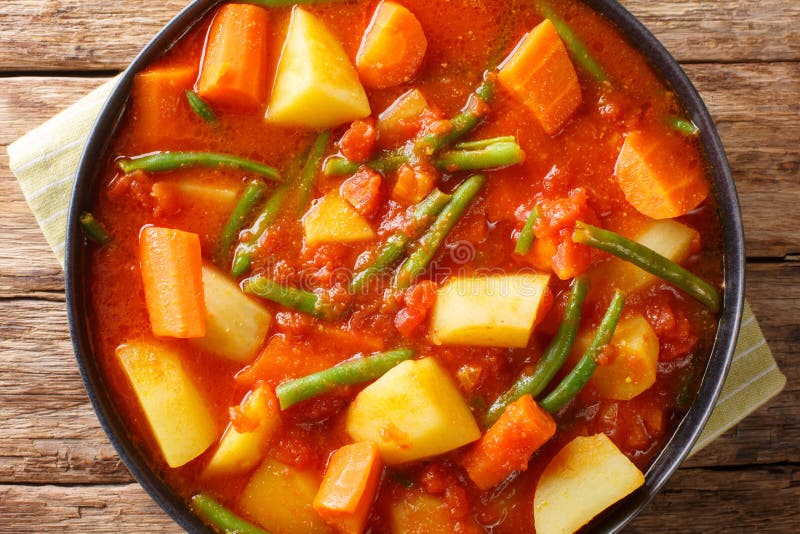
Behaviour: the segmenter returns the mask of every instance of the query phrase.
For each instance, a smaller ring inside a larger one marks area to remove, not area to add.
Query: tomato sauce
[[[356,355],[406,346],[443,364],[477,417],[524,372],[532,370],[562,320],[570,283],[552,275],[547,303],[526,349],[437,345],[430,340],[427,322],[437,287],[447,276],[556,269],[556,253],[567,269],[580,264],[579,271],[610,260],[607,255],[584,247],[557,249],[578,219],[630,236],[650,220],[627,203],[615,179],[615,164],[627,131],[659,126],[666,115],[683,113],[674,93],[660,81],[643,58],[610,23],[578,1],[553,0],[552,5],[582,38],[614,83],[601,84],[576,67],[584,101],[559,135],[548,136],[517,100],[500,89],[483,122],[467,139],[513,135],[527,156],[522,164],[486,172],[487,184],[441,247],[421,283],[392,305],[383,300],[387,279],[377,280],[353,297],[340,294],[354,269],[368,262],[385,238],[409,225],[404,206],[390,199],[391,175],[361,182],[352,188],[354,196],[368,183],[373,192],[363,201],[378,238],[371,243],[306,245],[297,215],[284,212],[259,242],[251,271],[300,288],[321,288],[351,304],[348,315],[329,323],[263,300],[274,319],[261,353],[271,354],[269,369],[259,369],[208,355],[184,340],[162,340],[176,351],[210,405],[221,433],[230,411],[258,379],[271,386],[330,367]],[[148,129],[146,102],[139,102],[135,88],[127,112],[110,146],[92,210],[115,240],[109,246],[89,248],[90,266],[88,278],[95,351],[116,406],[153,468],[187,500],[198,491],[210,492],[237,512],[237,499],[250,473],[207,482],[199,476],[214,447],[187,465],[172,470],[164,462],[130,384],[114,354],[116,347],[131,340],[152,338],[139,265],[139,232],[146,224],[180,229],[199,234],[205,258],[212,258],[223,227],[248,176],[232,170],[186,169],[164,173],[124,175],[114,164],[118,157],[167,150],[217,151],[262,161],[284,172],[317,135],[310,129],[266,124],[262,114],[220,109],[218,122],[206,125],[182,100],[160,113],[169,118],[161,133]],[[529,468],[490,490],[480,492],[458,464],[459,451],[398,467],[387,467],[368,524],[369,532],[389,532],[390,504],[414,492],[431,494],[445,501],[454,532],[530,532],[533,528],[533,497],[538,476],[552,456],[575,436],[604,432],[644,472],[690,406],[715,335],[717,315],[663,281],[628,296],[625,314],[643,314],[659,337],[660,353],[655,385],[629,401],[601,399],[591,382],[557,417],[558,434],[531,458]],[[524,34],[543,20],[534,2],[496,0],[439,2],[404,0],[403,4],[418,17],[428,39],[427,55],[414,81],[389,88],[366,90],[374,118],[411,87],[419,89],[442,118],[458,113],[488,67],[505,58]],[[349,442],[344,419],[348,404],[364,386],[348,386],[289,408],[266,454],[290,466],[322,474],[331,453]],[[719,220],[713,196],[678,221],[697,230],[700,239],[684,266],[719,287],[722,277]],[[377,3],[373,0],[305,6],[326,25],[354,59],[364,30]],[[210,22],[210,17],[197,25],[151,67],[198,68]],[[153,183],[189,180],[233,191],[229,205],[153,194]],[[529,211],[538,203],[548,214],[536,225],[542,251],[523,257],[513,254],[514,244]],[[594,286],[584,308],[582,331],[598,324],[611,298],[611,287]],[[291,8],[270,8],[269,62],[277,63]],[[372,123],[357,127],[341,150],[366,160],[375,136]],[[317,174],[313,199],[338,189],[345,179]],[[442,173],[437,186],[449,194],[466,175]],[[686,140],[686,150],[703,159],[698,141]],[[334,127],[332,139],[338,142],[350,124]],[[331,143],[325,155],[337,152]]]

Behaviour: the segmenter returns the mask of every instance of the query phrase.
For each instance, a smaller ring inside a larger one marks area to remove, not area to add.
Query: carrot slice
[[[206,332],[204,295],[202,281],[202,262],[200,240],[197,234],[167,228],[147,227],[140,232],[140,263],[146,303],[150,318],[152,330],[155,335],[182,338],[190,338],[203,337]]]
[[[664,131],[649,130],[632,132],[627,135],[617,161],[615,171],[618,182],[628,202],[641,213],[652,218],[661,219],[678,217],[687,213],[699,205],[709,195],[709,185],[705,177],[703,164],[688,145],[687,140],[678,135]]]
[[[185,91],[192,88],[197,76],[197,69],[192,65],[149,68],[140,72],[134,78],[131,101],[131,142],[140,151],[171,148],[163,144],[185,139],[196,127],[197,121],[186,100]]]
[[[499,82],[527,107],[531,110],[547,134],[553,135],[560,131],[582,102],[582,96],[576,72],[567,51],[554,26],[547,18],[525,36],[499,70],[498,76]]]
[[[556,430],[556,423],[550,415],[539,407],[530,395],[525,395],[507,407],[500,417],[473,447],[469,449],[461,461],[469,476],[481,490],[486,490],[501,482],[513,472],[526,470],[531,455],[544,444],[552,438]]]
[[[364,85],[375,88],[384,88],[394,86],[412,79],[421,65],[427,49],[427,40],[421,24],[414,14],[401,5],[391,1],[384,1],[379,4],[365,33],[356,58],[357,69]]]
[[[245,110],[259,110],[267,98],[267,54],[268,12],[264,8],[247,4],[226,4],[217,12],[211,27],[205,51],[202,69],[198,86],[198,94],[204,99],[213,104]]]
[[[378,488],[382,469],[378,448],[373,442],[365,441],[341,447],[331,457],[322,482],[313,504],[315,510],[325,522],[336,528],[337,531],[349,534],[358,534],[363,532],[371,506]]]

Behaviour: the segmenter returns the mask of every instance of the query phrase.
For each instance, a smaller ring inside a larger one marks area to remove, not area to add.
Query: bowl
[[[696,399],[646,473],[646,482],[641,488],[594,520],[588,528],[611,532],[620,530],[645,508],[691,451],[711,413],[724,383],[735,348],[744,304],[744,240],[740,209],[734,184],[723,147],[711,118],[700,96],[677,62],[657,39],[629,12],[614,0],[584,0],[586,4],[615,24],[627,40],[645,56],[664,82],[674,90],[693,122],[699,127],[704,151],[713,176],[713,190],[720,213],[723,252],[724,300],[717,332]],[[147,492],[181,527],[191,532],[213,532],[191,510],[181,497],[168,487],[148,463],[131,438],[104,385],[104,379],[97,364],[87,314],[87,286],[84,282],[86,263],[83,239],[78,221],[79,215],[90,203],[99,168],[96,164],[105,153],[125,108],[135,74],[158,57],[223,0],[196,0],[166,25],[135,59],[119,79],[98,117],[90,134],[79,165],[70,207],[65,251],[66,300],[70,330],[77,362],[86,390],[103,429],[128,469]]]

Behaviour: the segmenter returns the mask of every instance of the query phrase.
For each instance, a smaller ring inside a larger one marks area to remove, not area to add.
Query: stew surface
[[[570,485],[558,461],[581,443],[575,437],[605,435],[634,471],[645,472],[691,404],[715,335],[722,266],[718,215],[697,133],[671,91],[610,23],[578,1],[481,0],[375,2],[362,0],[278,7],[224,3],[137,77],[126,112],[109,149],[91,212],[110,237],[106,244],[89,244],[90,323],[105,382],[134,439],[162,477],[186,499],[209,497],[240,518],[271,532],[517,532],[573,530],[634,489],[637,483],[559,528],[546,519],[546,481],[572,492],[572,503],[593,501]],[[672,274],[677,263],[707,284],[693,292],[660,271],[651,275],[603,249],[618,234],[645,245]],[[571,468],[611,479],[629,476],[586,463],[578,450]],[[197,160],[197,152],[235,156],[269,168]],[[189,153],[185,162],[149,162],[140,156]],[[291,381],[330,369],[339,372],[298,384]],[[193,505],[213,525],[202,498]]]

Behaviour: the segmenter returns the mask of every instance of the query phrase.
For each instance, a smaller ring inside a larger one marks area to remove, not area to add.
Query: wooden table
[[[125,67],[139,49],[187,2],[175,0],[128,0],[122,3],[93,0],[2,0],[0,7],[0,285],[0,531],[142,532],[179,530],[131,477],[102,432],[88,401],[74,361],[66,323],[63,276],[9,170],[4,146]],[[706,100],[726,146],[743,205],[748,255],[748,297],[789,384],[783,393],[685,464],[629,530],[633,532],[797,531],[800,525],[800,235],[798,231],[800,195],[800,5],[797,0],[629,0],[624,2],[677,57]]]

